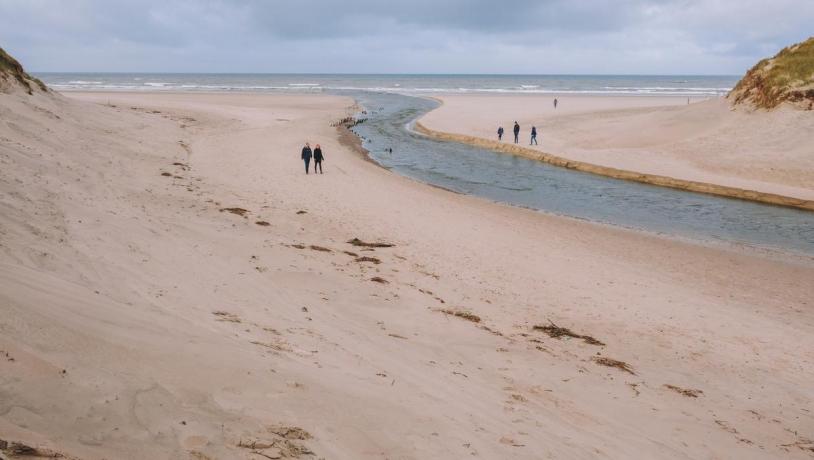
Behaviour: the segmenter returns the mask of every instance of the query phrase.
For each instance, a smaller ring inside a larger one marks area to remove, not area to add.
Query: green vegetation
[[[5,79],[11,77],[17,81],[26,89],[29,94],[32,94],[31,82],[35,84],[43,91],[48,91],[47,87],[42,81],[27,74],[20,63],[1,48],[0,49],[0,78]]]
[[[762,60],[749,70],[728,96],[735,104],[750,103],[757,107],[768,109],[774,108],[785,102],[789,102],[804,108],[810,109],[814,108],[814,36],[805,41],[785,48],[772,58]]]

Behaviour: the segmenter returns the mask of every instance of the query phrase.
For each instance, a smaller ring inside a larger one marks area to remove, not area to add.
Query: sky
[[[350,73],[595,74],[666,74],[740,75],[763,57],[771,56],[783,47],[814,35],[814,0],[320,0],[0,0],[0,46],[16,57],[29,71],[84,72]]]

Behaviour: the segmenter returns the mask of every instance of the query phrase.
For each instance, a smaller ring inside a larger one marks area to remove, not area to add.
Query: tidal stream
[[[417,180],[461,193],[474,195],[495,201],[561,215],[624,227],[697,240],[761,247],[814,256],[814,212],[800,210],[665,188],[610,178],[557,167],[540,162],[454,142],[437,141],[414,132],[412,127],[417,119],[439,105],[431,99],[388,93],[354,91],[350,93],[367,112],[358,116],[367,120],[351,128],[360,137],[371,158],[384,167]]]

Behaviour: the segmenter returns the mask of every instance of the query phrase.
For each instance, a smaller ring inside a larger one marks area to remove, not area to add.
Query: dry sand
[[[625,170],[767,193],[814,201],[814,114],[785,106],[773,112],[750,112],[744,109],[732,110],[725,98],[695,99],[688,106],[686,97],[626,97],[560,96],[558,109],[553,109],[553,96],[495,96],[451,95],[439,97],[443,106],[424,117],[420,123],[433,130],[496,140],[497,125],[502,125],[506,131],[505,142],[512,142],[512,126],[516,119],[521,125],[521,144],[528,148],[531,125],[538,126],[538,145],[530,148],[578,161]]]
[[[187,94],[88,94],[59,97],[0,94],[0,438],[81,458],[256,458],[399,459],[778,458],[805,459],[814,457],[814,260],[707,247],[500,205],[422,185],[379,168],[341,144],[330,122],[346,116],[349,99],[321,95]],[[324,145],[325,175],[303,175],[298,149],[305,140]],[[555,338],[533,327],[551,322],[601,342],[566,336]],[[353,238],[395,244],[388,248],[364,248],[345,243]],[[361,255],[381,261],[355,261]]]

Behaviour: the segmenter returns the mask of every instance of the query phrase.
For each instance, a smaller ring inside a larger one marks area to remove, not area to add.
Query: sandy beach
[[[733,109],[725,98],[693,98],[679,97],[559,96],[559,107],[554,109],[551,95],[446,95],[438,97],[444,105],[422,118],[421,123],[432,130],[496,141],[496,129],[501,124],[506,131],[505,142],[512,143],[512,127],[515,120],[521,125],[521,145],[533,150],[591,164],[688,181],[717,185],[811,201],[814,196],[814,121],[809,112],[785,107],[773,112],[760,111],[756,113],[745,108]],[[529,146],[530,126],[537,126],[539,145]]]
[[[47,94],[0,93],[0,438],[80,459],[123,458],[528,459],[663,458],[811,459],[814,454],[814,262],[811,258],[697,244],[516,208],[446,191],[406,179],[364,160],[330,124],[352,113],[352,99],[318,94],[92,93]],[[663,108],[658,98],[636,98],[632,108],[604,98],[564,99],[555,116],[548,100],[444,96],[444,106],[423,120],[435,129],[491,138],[496,119],[540,124],[540,147],[589,161],[675,174],[813,197],[814,161],[799,144],[810,120],[785,111],[764,119],[795,130],[788,144],[733,130],[729,118],[749,115],[732,112],[691,142],[678,140],[691,128],[679,122],[661,130],[646,126],[692,111],[723,111],[718,100]],[[325,175],[304,175],[298,152],[305,141],[323,145]]]

